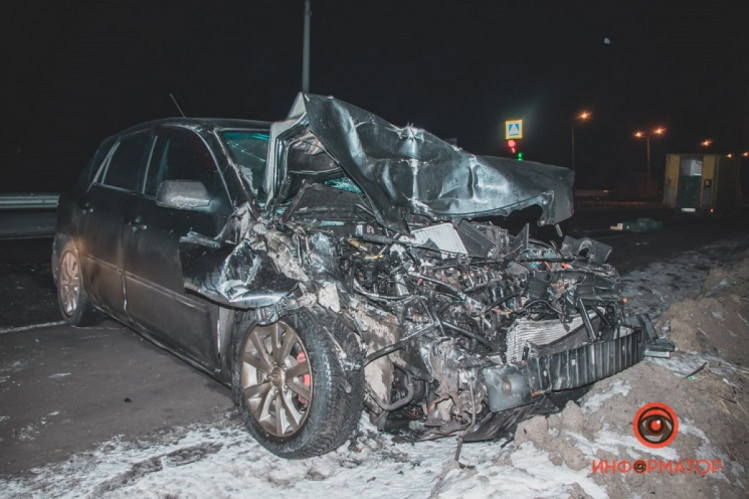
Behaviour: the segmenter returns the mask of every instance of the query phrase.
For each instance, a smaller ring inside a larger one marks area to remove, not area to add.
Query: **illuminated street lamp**
[[[572,119],[571,126],[571,152],[572,160],[571,165],[573,171],[576,171],[575,160],[575,134],[574,136],[575,122],[577,121],[584,122],[588,120],[592,115],[589,111],[582,111]]]
[[[703,147],[709,147],[713,144],[713,140],[711,139],[705,139],[699,144]]]
[[[665,128],[660,127],[648,132],[638,131],[633,135],[639,139],[644,137],[646,141],[647,161],[647,173],[646,186],[648,194],[650,194],[651,180],[651,157],[650,140],[652,136],[662,136],[665,132]]]

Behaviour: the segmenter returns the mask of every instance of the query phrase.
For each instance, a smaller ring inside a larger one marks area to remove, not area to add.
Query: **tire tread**
[[[303,338],[309,355],[319,347],[327,361],[317,362],[314,367],[318,384],[314,388],[314,402],[325,404],[315,408],[315,414],[310,414],[302,429],[298,433],[287,438],[279,438],[269,435],[255,422],[254,418],[244,404],[241,393],[240,368],[240,353],[245,340],[252,326],[245,327],[240,334],[235,335],[234,364],[232,371],[233,391],[242,419],[252,435],[265,447],[276,455],[292,459],[302,459],[321,455],[337,449],[355,432],[363,408],[364,392],[364,378],[361,369],[346,369],[338,353],[344,347],[347,357],[356,357],[360,351],[353,332],[343,327],[335,317],[318,315],[303,308],[284,318]],[[320,421],[311,420],[317,415]],[[312,339],[316,345],[308,344]],[[321,386],[319,380],[325,380]],[[351,391],[346,391],[347,385]]]

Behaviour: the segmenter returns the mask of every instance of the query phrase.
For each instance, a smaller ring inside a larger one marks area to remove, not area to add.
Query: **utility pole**
[[[585,122],[591,117],[591,113],[587,111],[581,111],[578,115],[574,116],[571,122],[571,154],[572,158],[571,162],[572,170],[576,172],[575,155],[575,136],[574,132],[575,128],[575,121]]]
[[[571,152],[572,158],[571,163],[572,171],[574,172],[576,171],[575,160],[575,144],[574,125],[574,121],[571,127]]]
[[[647,171],[646,186],[647,196],[651,196],[651,187],[652,183],[651,174],[651,152],[650,141],[651,137],[656,136],[662,136],[667,129],[660,127],[650,132],[646,132],[638,131],[633,135],[637,138],[645,138],[646,142],[647,166]]]
[[[311,14],[311,0],[305,0],[304,12],[303,59],[302,92],[309,93],[310,53],[310,36]]]
[[[646,138],[646,143],[647,165],[647,179],[646,188],[649,196],[651,192],[651,163],[650,140],[651,136],[649,133]]]

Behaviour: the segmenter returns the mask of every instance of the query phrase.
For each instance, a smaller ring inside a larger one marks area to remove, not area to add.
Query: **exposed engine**
[[[494,413],[526,405],[545,392],[567,388],[555,380],[536,394],[528,392],[528,383],[512,375],[519,367],[559,352],[572,351],[596,341],[616,338],[633,332],[624,322],[617,271],[604,262],[612,248],[593,240],[566,238],[560,246],[530,239],[527,226],[515,237],[494,224],[467,222],[414,225],[409,236],[387,234],[364,222],[327,229],[306,220],[306,230],[318,226],[299,248],[319,282],[332,278],[323,269],[336,268],[341,311],[347,312],[363,340],[366,358],[362,359],[368,390],[366,403],[380,427],[391,426],[394,421],[420,431],[421,439],[468,431]],[[335,254],[336,264],[322,263]],[[487,432],[485,438],[496,436],[496,432]]]

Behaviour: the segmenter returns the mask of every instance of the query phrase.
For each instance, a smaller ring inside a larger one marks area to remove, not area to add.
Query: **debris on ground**
[[[649,218],[639,218],[634,221],[630,221],[620,222],[610,227],[610,230],[634,232],[645,232],[661,230],[662,228],[662,221]]]

